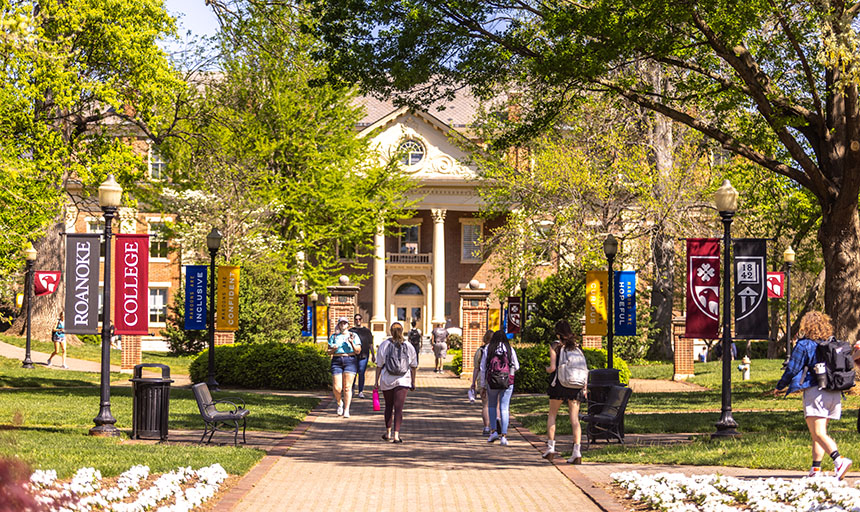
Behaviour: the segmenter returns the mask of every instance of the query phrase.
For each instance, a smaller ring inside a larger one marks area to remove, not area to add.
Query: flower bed
[[[92,468],[80,468],[69,483],[58,482],[56,471],[38,470],[31,475],[27,490],[35,495],[37,501],[49,510],[78,511],[104,510],[118,512],[142,512],[146,510],[155,510],[161,512],[187,512],[199,506],[216,494],[221,484],[229,476],[218,463],[194,471],[189,467],[182,467],[156,477],[151,475],[147,466],[137,465],[122,473],[113,484],[104,485],[99,471]]]
[[[678,512],[721,512],[736,511],[777,512],[826,511],[831,512],[860,510],[860,491],[833,477],[819,477],[790,479],[776,478],[742,479],[719,475],[688,475],[673,473],[660,473],[652,475],[642,475],[634,471],[611,474],[611,478],[621,487],[625,489],[631,498],[655,510]]]

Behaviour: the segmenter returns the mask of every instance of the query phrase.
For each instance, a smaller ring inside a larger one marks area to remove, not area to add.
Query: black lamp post
[[[112,220],[116,215],[122,196],[122,189],[111,173],[98,189],[99,204],[104,214],[105,221],[104,238],[104,252],[103,307],[101,338],[101,356],[100,395],[101,399],[99,415],[93,420],[96,426],[89,430],[90,435],[99,436],[119,436],[119,430],[115,427],[116,419],[112,416],[110,408],[110,354],[111,304],[110,300],[111,284],[111,241],[112,233],[111,228]]]
[[[31,357],[31,315],[33,296],[33,266],[37,257],[37,252],[29,242],[23,252],[26,264],[25,290],[27,303],[26,310],[26,348],[25,357],[22,363],[22,368],[32,369],[34,366]]]
[[[786,326],[785,330],[786,336],[786,356],[785,363],[787,364],[791,355],[791,323],[790,319],[791,297],[791,285],[790,276],[791,268],[795,260],[795,253],[790,246],[784,251],[783,256],[786,267],[785,279],[786,291]]]
[[[521,317],[521,340],[525,343],[526,329],[528,314],[527,289],[528,283],[527,279],[523,277],[520,282],[520,287],[522,294]]]
[[[206,238],[207,245],[210,255],[210,284],[209,319],[209,342],[207,386],[213,390],[218,390],[218,384],[215,378],[215,316],[216,270],[215,261],[216,255],[220,247],[222,236],[218,230],[214,226]]]
[[[318,294],[315,291],[309,294],[309,298],[312,304],[312,308],[310,317],[312,324],[312,334],[314,343],[318,342],[317,341],[317,323],[316,314],[317,302],[319,298]]]
[[[738,423],[732,418],[731,395],[731,363],[732,355],[731,346],[732,342],[731,325],[731,264],[730,251],[732,218],[737,209],[738,193],[726,179],[715,195],[715,204],[724,224],[723,283],[723,304],[722,347],[722,367],[721,418],[716,424],[716,431],[711,437],[733,437],[741,435],[737,430]]]
[[[614,260],[617,254],[618,246],[617,239],[611,234],[609,234],[603,244],[604,253],[607,259],[608,265],[608,282],[607,305],[607,368],[611,369],[614,368],[613,363],[614,321],[613,315],[614,283],[614,277],[613,266]]]

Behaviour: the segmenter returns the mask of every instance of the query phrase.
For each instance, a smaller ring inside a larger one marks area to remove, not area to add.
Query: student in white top
[[[502,446],[508,446],[508,441],[506,435],[509,422],[509,406],[514,387],[514,376],[519,367],[516,351],[511,346],[503,331],[496,331],[480,364],[481,371],[484,375],[488,393],[488,405],[490,411],[495,411],[498,406],[500,414],[500,425],[497,425],[497,417],[491,413],[489,419],[491,432],[487,442],[491,443],[499,439]]]
[[[551,461],[557,453],[555,449],[556,418],[562,404],[567,401],[569,412],[569,416],[572,427],[573,439],[572,455],[567,462],[574,464],[581,464],[581,426],[579,418],[580,404],[587,400],[587,379],[582,388],[573,388],[564,386],[558,376],[558,370],[562,357],[563,351],[568,356],[578,351],[578,355],[581,354],[581,349],[578,345],[569,323],[565,320],[559,320],[555,326],[555,333],[559,340],[550,347],[550,365],[545,369],[550,375],[550,385],[548,390],[549,400],[549,411],[547,417],[547,431],[548,435],[547,448],[541,456]]]
[[[412,345],[406,341],[403,335],[403,326],[398,322],[394,322],[390,328],[390,338],[384,341],[379,345],[377,353],[377,364],[374,388],[382,390],[385,403],[385,410],[384,414],[386,430],[386,434],[382,436],[383,440],[395,443],[402,443],[400,436],[404,406],[408,391],[415,389],[416,375],[416,370],[418,363],[417,353]]]

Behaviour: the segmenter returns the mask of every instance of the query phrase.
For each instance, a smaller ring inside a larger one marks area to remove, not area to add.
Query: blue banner
[[[207,326],[207,307],[206,303],[207,297],[207,266],[199,265],[195,266],[186,266],[185,307],[185,330],[206,330]]]
[[[615,307],[614,312],[615,321],[614,328],[614,334],[618,336],[636,336],[636,271],[614,271],[614,303]]]
[[[297,297],[302,313],[300,322],[301,326],[301,336],[307,337],[312,335],[312,330],[313,322],[312,313],[307,294],[299,294]]]

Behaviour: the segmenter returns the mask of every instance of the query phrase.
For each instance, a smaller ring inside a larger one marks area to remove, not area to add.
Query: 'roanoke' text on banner
[[[687,269],[686,318],[685,337],[694,338],[714,339],[718,338],[719,325],[720,273],[720,239],[687,239]]]
[[[601,336],[607,334],[607,305],[608,283],[608,271],[588,271],[586,274],[586,302],[585,325],[585,335],[594,336]]]
[[[217,274],[217,312],[216,329],[222,331],[236,331],[238,328],[239,316],[239,289],[240,267],[236,266],[219,266]]]
[[[116,312],[114,316],[115,334],[120,335],[148,335],[149,309],[148,273],[149,263],[149,234],[116,234],[116,248],[114,298]]]
[[[766,239],[735,239],[733,243],[733,251],[735,270],[734,280],[735,284],[735,338],[742,339],[768,339],[769,329],[766,293]]]
[[[201,265],[188,265],[186,269],[185,306],[184,328],[187,330],[205,330],[207,327],[207,284],[208,270],[207,266]]]
[[[71,334],[98,334],[98,309],[99,300],[98,296],[100,241],[100,234],[66,234],[66,282],[65,309],[65,332]]]

